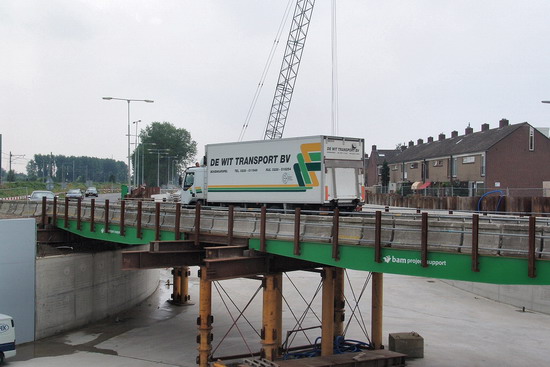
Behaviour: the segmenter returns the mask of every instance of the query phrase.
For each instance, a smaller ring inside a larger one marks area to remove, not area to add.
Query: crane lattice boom
[[[297,75],[303,51],[310,22],[310,20],[315,0],[297,0],[281,68],[265,133],[264,140],[282,138],[283,133]]]

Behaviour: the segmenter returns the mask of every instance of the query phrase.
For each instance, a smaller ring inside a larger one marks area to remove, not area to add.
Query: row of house
[[[524,191],[525,195],[539,195],[546,184],[550,184],[550,139],[543,133],[526,122],[511,125],[507,119],[501,119],[497,128],[490,128],[490,124],[483,124],[480,131],[476,132],[469,125],[462,136],[455,130],[448,139],[443,133],[436,138],[428,137],[426,142],[419,138],[416,143],[412,141],[395,149],[378,150],[375,144],[367,160],[367,187],[374,190],[382,188],[382,173],[385,161],[389,171],[389,183],[382,189],[401,193],[404,189],[417,191],[429,188],[462,188],[467,195],[474,195],[497,189],[510,191],[515,190],[537,189],[538,193]]]

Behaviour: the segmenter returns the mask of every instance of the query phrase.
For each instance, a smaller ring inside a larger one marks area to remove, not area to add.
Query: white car
[[[49,191],[41,190],[37,190],[39,191],[34,191],[28,196],[28,200],[33,201],[42,201],[43,196],[44,198],[45,196],[47,200],[52,200],[55,198],[55,194],[53,192]]]
[[[13,318],[7,315],[0,314],[0,364],[2,364],[5,358],[12,357],[16,355],[15,339],[15,327]]]

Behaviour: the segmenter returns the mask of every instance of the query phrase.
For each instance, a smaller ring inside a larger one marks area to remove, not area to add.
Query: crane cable
[[[331,117],[332,127],[331,131],[332,135],[338,135],[338,75],[337,52],[337,33],[336,0],[332,0],[331,34],[332,68],[332,89],[331,98],[332,96],[331,105]]]
[[[261,77],[256,89],[254,96],[250,105],[244,122],[240,133],[238,141],[242,141],[244,137],[257,102],[266,78],[270,67],[274,57],[275,52],[279,44],[280,38],[285,27],[287,21],[289,17],[291,6],[294,0],[289,0],[279,26],[278,30],[262,72]]]

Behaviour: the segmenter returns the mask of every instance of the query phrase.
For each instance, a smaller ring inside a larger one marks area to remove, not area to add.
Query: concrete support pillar
[[[282,340],[281,333],[282,335],[282,273],[277,273],[264,276],[263,291],[263,309],[262,332],[262,354],[263,358],[273,361],[278,356]]]
[[[205,266],[201,266],[200,271],[200,285],[199,316],[197,320],[198,330],[198,348],[199,354],[197,358],[197,364],[201,367],[208,367],[212,345],[211,347],[212,335],[211,333],[213,318],[211,314],[212,288],[211,281],[205,280],[207,270]]]
[[[334,338],[344,335],[345,305],[344,291],[345,285],[345,269],[341,268],[335,268],[334,293],[334,303],[335,307],[334,312]]]
[[[173,279],[173,291],[171,297],[173,304],[179,305],[183,305],[187,303],[190,299],[189,290],[189,267],[174,267],[172,271]]]
[[[382,349],[383,346],[382,341],[383,317],[383,273],[372,272],[372,292],[371,325],[371,330],[372,342],[374,349]]]
[[[325,267],[323,270],[322,302],[322,323],[321,356],[329,356],[333,354],[334,323],[334,301],[335,289],[334,285],[335,269],[331,267]]]

